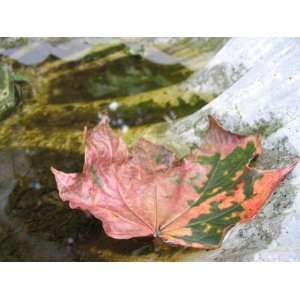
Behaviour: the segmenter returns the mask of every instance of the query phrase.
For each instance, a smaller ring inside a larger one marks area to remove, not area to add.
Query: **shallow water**
[[[53,176],[50,172],[50,166],[69,172],[76,172],[81,170],[83,163],[83,137],[82,133],[84,126],[91,127],[98,123],[104,111],[110,116],[111,124],[128,143],[133,143],[147,131],[152,128],[164,128],[172,121],[185,116],[201,108],[206,102],[197,95],[184,92],[179,88],[180,84],[195,72],[184,63],[166,64],[153,62],[139,54],[133,52],[121,41],[100,40],[97,44],[94,40],[92,46],[76,59],[63,59],[51,54],[43,55],[47,46],[36,46],[37,40],[33,39],[25,42],[27,48],[24,50],[22,45],[9,45],[9,49],[2,53],[0,64],[10,66],[13,72],[15,105],[12,110],[2,115],[0,123],[0,261],[123,261],[134,260],[151,261],[178,260],[188,252],[195,251],[163,245],[158,241],[148,238],[125,240],[114,240],[105,235],[100,222],[84,212],[71,209],[59,199]],[[54,41],[51,46],[62,43],[73,43],[72,54],[76,56],[76,39]],[[179,47],[181,56],[184,49],[176,44],[175,51]],[[31,63],[44,55],[45,58],[39,62]],[[80,45],[78,52],[83,51]]]

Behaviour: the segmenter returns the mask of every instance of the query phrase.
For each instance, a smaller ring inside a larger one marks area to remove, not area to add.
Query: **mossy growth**
[[[131,145],[141,136],[154,140],[163,136],[170,123],[195,111],[207,103],[198,96],[184,92],[177,85],[193,72],[181,65],[165,66],[152,63],[137,55],[124,52],[124,45],[116,45],[96,47],[92,52],[78,61],[66,62],[51,58],[36,66],[26,67],[11,60],[5,60],[24,78],[30,78],[29,85],[31,91],[12,116],[0,122],[0,151],[4,149],[13,153],[14,149],[24,152],[30,164],[30,168],[26,174],[21,176],[15,175],[16,185],[8,200],[4,213],[9,223],[4,222],[0,214],[0,260],[65,260],[69,261],[88,260],[96,261],[153,260],[174,260],[191,251],[167,246],[162,247],[149,238],[120,241],[109,238],[104,234],[99,221],[78,210],[72,210],[59,199],[53,176],[49,170],[50,166],[69,172],[79,172],[83,164],[83,130],[84,126],[93,127],[98,123],[103,113],[108,113],[111,118],[111,124],[122,137]],[[112,103],[117,103],[118,107],[114,111]],[[101,87],[110,88],[109,92]]]

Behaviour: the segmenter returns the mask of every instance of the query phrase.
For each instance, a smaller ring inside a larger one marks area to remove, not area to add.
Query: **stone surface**
[[[0,55],[9,57],[25,65],[35,65],[44,62],[50,55],[67,61],[72,60],[76,60],[81,58],[91,51],[91,50],[95,45],[104,43],[107,44],[119,41],[119,39],[109,38],[28,38],[27,42],[23,44],[10,42],[7,40],[2,41],[3,47],[0,46]]]
[[[131,52],[135,54],[139,54],[153,63],[170,65],[180,63],[192,70],[197,70],[202,69],[207,62],[211,59],[226,42],[229,38],[135,38],[98,38],[29,38],[20,40],[13,38],[3,38],[0,42],[0,55],[7,56],[16,60],[21,64],[30,65],[38,64],[44,62],[50,55],[67,61],[80,59],[90,52],[96,46],[107,44],[122,43],[126,44]]]
[[[254,40],[242,39],[232,39],[221,52],[226,48],[227,54],[232,64],[243,63],[243,56],[249,70],[234,84],[202,109],[188,117],[181,120],[170,129],[167,135],[170,141],[172,136],[178,141],[182,140],[196,143],[207,125],[207,115],[211,114],[227,128],[235,132],[245,134],[259,132],[263,137],[263,153],[257,163],[258,167],[267,168],[274,168],[285,165],[298,157],[300,152],[300,63],[299,59],[300,51],[300,39],[285,39],[268,41],[269,51],[267,56],[261,39],[257,39],[257,48]],[[300,165],[298,164],[294,170],[282,184],[256,218],[247,224],[237,226],[228,234],[223,245],[220,249],[203,254],[195,253],[187,256],[186,260],[249,261],[300,261]],[[232,57],[236,50],[239,49],[239,55]],[[251,56],[251,62],[246,59]],[[258,59],[264,55],[264,59]],[[255,48],[255,52],[251,51]]]
[[[300,261],[300,166],[296,168],[281,185],[258,216],[248,224],[238,226],[229,233],[220,249],[208,252],[179,250],[154,251],[150,241],[120,241],[108,239],[101,231],[100,225],[82,213],[70,210],[62,205],[56,194],[53,179],[49,174],[49,166],[53,165],[65,170],[73,171],[81,167],[82,128],[86,125],[91,126],[98,121],[98,112],[112,103],[118,103],[118,109],[110,111],[121,113],[122,104],[132,102],[136,111],[146,111],[148,118],[153,97],[158,104],[169,103],[168,109],[174,110],[173,102],[186,93],[178,94],[173,84],[160,89],[112,99],[93,99],[77,102],[71,97],[70,103],[48,101],[49,92],[56,90],[48,85],[57,76],[68,74],[57,87],[67,94],[67,80],[72,81],[72,71],[80,69],[88,75],[93,63],[89,64],[89,60],[80,63],[51,60],[35,67],[39,70],[34,78],[34,98],[25,102],[21,110],[3,121],[1,128],[1,143],[0,160],[3,167],[0,172],[0,224],[0,234],[2,257],[8,260],[183,260],[210,261]],[[300,41],[296,39],[231,39],[221,50],[202,47],[197,54],[181,52],[183,45],[198,45],[199,41],[192,39],[185,42],[174,38],[152,39],[151,45],[157,52],[148,51],[148,58],[154,62],[169,65],[179,62],[190,64],[198,59],[200,71],[182,84],[183,90],[195,91],[201,95],[206,93],[221,94],[201,110],[175,123],[169,117],[170,129],[165,133],[165,126],[150,126],[147,122],[142,129],[130,127],[129,131],[135,138],[142,132],[146,136],[177,149],[181,155],[188,153],[190,144],[197,143],[207,125],[207,114],[211,114],[227,128],[235,132],[246,134],[258,132],[264,136],[263,148],[265,152],[257,162],[258,167],[274,168],[288,164],[300,154],[300,134],[298,129],[300,122]],[[99,44],[99,40],[92,38],[69,39],[37,38],[33,42],[0,51],[24,64],[38,64],[52,55],[67,61],[85,56],[87,49]],[[130,51],[141,51],[136,45],[140,45],[140,41],[131,41]],[[97,61],[109,64],[114,63],[115,55],[109,61],[106,56]],[[179,99],[178,103],[191,104],[193,98]],[[123,59],[127,55],[123,48],[116,53]],[[153,106],[153,115],[158,116],[157,106]],[[131,73],[136,65],[135,59],[131,64]],[[132,111],[125,107],[124,116]],[[83,89],[78,95],[85,95]],[[33,174],[26,173],[29,168]],[[19,175],[18,170],[24,170]],[[161,109],[162,116],[165,111]]]
[[[9,66],[2,64],[0,64],[0,120],[6,117],[9,112],[17,105],[16,101],[14,87],[14,79],[12,71]]]
[[[123,38],[122,41],[124,41],[132,51],[139,53],[147,59],[155,63],[164,64],[173,64],[180,63],[194,71],[202,70],[209,60],[210,61],[223,46],[227,42],[228,38],[195,37],[191,38],[170,37],[166,38]]]
[[[254,67],[262,63],[263,63],[271,57],[275,60],[277,60],[284,55],[298,43],[298,39],[289,39],[288,46],[286,38],[234,38],[229,41],[209,62],[203,70],[200,70],[182,85],[189,90],[192,90],[204,96],[207,95],[219,95],[237,81],[250,70]]]

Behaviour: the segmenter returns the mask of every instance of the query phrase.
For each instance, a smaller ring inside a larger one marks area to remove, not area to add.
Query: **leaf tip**
[[[99,124],[100,125],[105,125],[109,124],[110,119],[108,115],[106,114],[102,114],[101,117]]]
[[[293,160],[290,164],[283,169],[285,173],[285,175],[286,175],[292,171],[300,161],[300,159],[298,156],[297,158]]]
[[[208,120],[209,128],[222,128],[222,127],[219,123],[212,115],[209,115],[207,116]]]
[[[58,170],[57,170],[52,166],[50,166],[50,168],[51,172],[55,175],[56,174]]]
[[[65,176],[65,173],[58,170],[51,166],[50,169],[56,180],[57,181],[59,181],[64,174]]]

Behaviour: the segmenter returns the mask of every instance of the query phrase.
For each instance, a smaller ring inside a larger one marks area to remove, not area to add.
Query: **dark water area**
[[[83,126],[93,127],[98,123],[103,113],[108,114],[113,128],[130,144],[151,127],[164,125],[197,111],[207,103],[197,95],[184,92],[178,86],[196,71],[179,62],[172,64],[164,64],[151,61],[137,53],[133,53],[124,43],[114,41],[94,43],[88,47],[78,46],[76,40],[63,40],[65,49],[60,45],[61,41],[50,41],[54,53],[45,54],[48,46],[44,41],[39,44],[34,40],[11,45],[0,56],[0,261],[165,261],[180,260],[181,256],[192,250],[187,250],[162,244],[150,237],[127,240],[115,240],[105,235],[100,222],[88,214],[79,210],[72,210],[59,199],[54,178],[49,169],[51,165],[66,172],[80,172],[83,164]],[[68,50],[76,58],[68,59],[62,58],[57,54]]]

